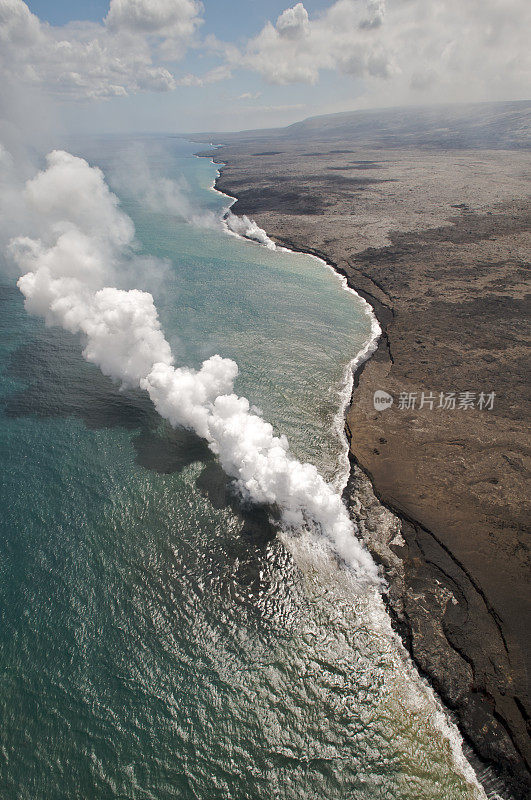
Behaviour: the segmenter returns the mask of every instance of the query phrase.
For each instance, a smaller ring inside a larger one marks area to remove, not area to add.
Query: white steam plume
[[[178,217],[197,227],[224,230],[231,235],[256,241],[270,249],[277,249],[276,245],[256,222],[245,215],[237,216],[228,208],[222,217],[211,211],[199,208],[190,200],[190,190],[184,175],[174,179],[160,173],[149,163],[143,144],[137,142],[121,153],[117,160],[117,164],[110,174],[111,185],[130,196],[152,211]],[[232,204],[235,199],[223,194]]]
[[[245,215],[241,216],[237,216],[229,210],[225,216],[224,221],[226,226],[227,232],[243,238],[254,240],[272,250],[277,249],[276,245],[270,238],[264,230],[258,226],[256,222]]]
[[[310,527],[324,534],[338,554],[364,583],[378,581],[375,563],[356,538],[354,526],[339,495],[325,482],[313,465],[299,463],[290,452],[286,436],[275,436],[272,426],[250,410],[249,402],[232,391],[238,368],[234,361],[216,355],[206,360],[198,371],[174,367],[170,346],[162,332],[152,296],[148,292],[107,287],[132,245],[134,233],[132,221],[119,209],[117,198],[109,191],[100,170],[91,168],[85,160],[57,150],[47,156],[47,168],[26,184],[25,199],[29,207],[47,221],[47,231],[38,239],[18,237],[9,244],[13,259],[25,273],[18,281],[28,312],[43,316],[47,323],[84,335],[84,358],[98,366],[104,374],[127,385],[145,388],[159,413],[172,424],[188,427],[206,440],[227,474],[234,478],[243,497],[253,502],[278,506],[284,525],[290,528]]]
[[[211,211],[199,208],[190,200],[190,190],[184,175],[173,179],[159,173],[149,162],[142,142],[136,142],[120,153],[110,175],[111,185],[121,192],[132,197],[142,205],[154,212],[178,217],[198,227],[219,229],[221,225],[219,217]]]

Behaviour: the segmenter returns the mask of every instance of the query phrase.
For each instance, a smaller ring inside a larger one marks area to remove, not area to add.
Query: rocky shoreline
[[[347,278],[348,284],[371,304],[384,331],[377,350],[356,373],[352,404],[346,418],[353,469],[344,495],[373,555],[382,566],[389,588],[387,600],[394,623],[422,674],[427,677],[451,711],[480,760],[493,768],[515,798],[525,798],[530,788],[525,655],[526,559],[523,465],[526,454],[525,412],[519,392],[525,393],[525,297],[523,266],[529,251],[529,205],[521,181],[526,153],[430,153],[372,150],[345,142],[292,143],[276,140],[229,143],[210,155],[224,165],[215,188],[238,198],[233,212],[252,216],[275,241],[292,249],[317,254]],[[493,412],[398,408],[398,397],[406,393],[465,391],[495,391],[499,401]],[[396,399],[388,411],[375,411],[372,400],[375,389],[385,390]],[[470,192],[450,178],[452,161],[473,177]],[[359,502],[370,495],[368,477],[379,502]],[[432,198],[434,172],[441,190]],[[502,348],[504,337],[511,345],[510,353]],[[342,180],[355,168],[355,180]],[[376,523],[383,514],[387,525]],[[411,190],[418,192],[412,205]]]

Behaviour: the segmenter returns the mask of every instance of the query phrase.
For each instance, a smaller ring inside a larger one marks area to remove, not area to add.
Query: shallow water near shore
[[[243,506],[203,442],[187,432],[170,430],[141,392],[121,392],[82,358],[78,339],[26,316],[17,288],[6,284],[0,293],[2,337],[0,344],[1,385],[0,454],[4,468],[1,486],[1,710],[0,786],[2,797],[55,800],[59,798],[253,798],[452,799],[483,796],[459,752],[459,737],[447,724],[436,700],[412,671],[375,593],[359,587],[319,540],[275,534],[264,511]],[[153,211],[133,193],[120,189],[120,164],[132,143],[114,138],[80,142],[70,148],[104,169],[133,219],[142,251],[165,262],[156,272],[137,276],[138,283],[153,292],[164,330],[179,363],[196,367],[213,352],[236,359],[241,370],[236,385],[289,440],[297,458],[315,463],[327,479],[341,483],[344,445],[333,432],[347,364],[370,336],[370,321],[361,302],[314,258],[268,249],[225,235],[219,226],[191,225],[174,215]],[[176,139],[149,137],[142,146],[152,174],[180,180],[194,213],[220,215],[229,201],[210,189],[217,170],[208,160],[192,157],[197,147]]]

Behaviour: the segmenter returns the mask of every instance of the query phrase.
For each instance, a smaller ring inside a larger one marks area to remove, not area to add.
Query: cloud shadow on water
[[[205,442],[194,433],[184,429],[174,429],[158,415],[146,393],[139,390],[122,391],[96,368],[83,360],[79,338],[59,329],[43,327],[12,352],[0,368],[4,376],[19,384],[0,400],[0,414],[12,419],[30,416],[41,420],[77,418],[90,430],[122,428],[132,433],[131,439],[137,465],[160,474],[176,474],[194,463],[201,463],[202,469],[196,481],[197,490],[216,510],[229,509],[239,522],[237,536],[229,531],[219,539],[217,547],[211,547],[212,577],[221,592],[255,619],[266,617],[270,626],[282,631],[287,624],[286,615],[291,608],[294,614],[301,602],[293,579],[288,579],[293,567],[288,554],[276,538],[275,509],[247,504],[236,491],[233,480],[225,473]],[[2,328],[2,311],[12,309],[12,292],[7,292],[5,304],[0,291],[0,328]],[[9,323],[5,315],[5,332],[18,329],[13,317]]]
[[[181,428],[173,429],[160,418],[146,393],[139,390],[122,391],[96,368],[83,360],[79,338],[56,328],[41,330],[33,340],[27,342],[12,352],[4,371],[7,376],[27,385],[4,398],[4,414],[12,419],[30,415],[40,418],[78,418],[91,430],[118,428],[138,432],[131,438],[137,465],[161,474],[179,473],[192,463],[203,463],[203,469],[197,480],[197,488],[215,509],[229,508],[242,522],[241,536],[251,548],[263,549],[276,534],[270,519],[273,513],[271,509],[246,504],[234,489],[232,479],[226,475],[205,442],[193,432]]]

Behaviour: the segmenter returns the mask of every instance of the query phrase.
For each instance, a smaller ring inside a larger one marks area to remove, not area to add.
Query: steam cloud
[[[265,246],[269,249],[276,249],[275,243],[269,238],[264,230],[258,226],[254,220],[249,219],[246,215],[240,216],[235,215],[229,210],[225,216],[224,221],[227,231],[240,237],[253,240]]]
[[[198,208],[190,201],[190,190],[184,175],[174,179],[160,173],[149,164],[143,144],[138,142],[132,145],[119,155],[110,176],[111,186],[131,197],[152,211],[178,217],[198,227],[219,229],[221,224],[219,217],[211,211]]]
[[[197,227],[216,229],[222,228],[231,235],[256,241],[270,249],[277,249],[275,244],[255,221],[245,215],[237,216],[228,209],[222,217],[213,212],[198,208],[191,202],[189,188],[184,176],[177,179],[157,174],[148,162],[144,148],[141,144],[137,143],[119,156],[118,167],[111,173],[111,185],[132,196],[154,212],[174,215]],[[233,203],[234,199],[224,195]]]
[[[86,161],[62,151],[54,151],[47,156],[47,168],[25,184],[24,197],[29,210],[46,223],[39,238],[20,236],[13,239],[8,247],[23,276],[17,281],[29,313],[43,316],[47,324],[60,326],[73,333],[81,333],[84,340],[84,357],[121,385],[146,389],[159,414],[174,426],[185,426],[206,440],[227,474],[233,478],[243,497],[253,502],[271,504],[279,509],[284,526],[294,529],[311,528],[325,535],[340,558],[365,582],[377,582],[377,570],[370,556],[355,537],[355,530],[339,495],[323,480],[314,465],[297,461],[291,454],[286,436],[276,436],[271,425],[250,410],[249,400],[234,393],[233,386],[239,369],[234,361],[215,355],[205,361],[198,371],[174,366],[170,345],[163,334],[151,294],[144,291],[119,289],[106,285],[115,280],[125,260],[134,256],[134,224],[120,208],[117,197],[110,191],[100,170],[89,166]]]

